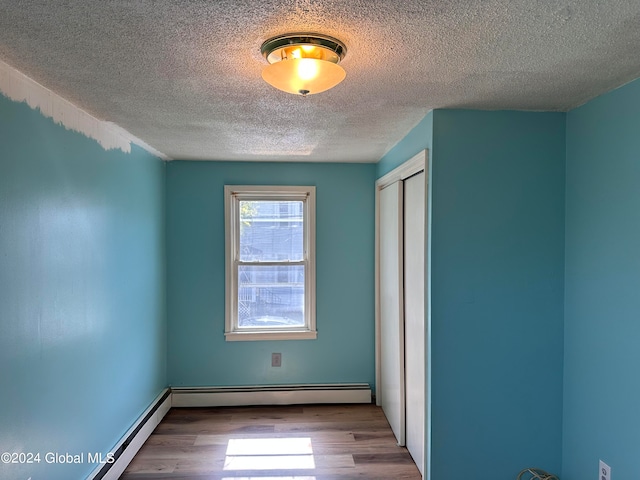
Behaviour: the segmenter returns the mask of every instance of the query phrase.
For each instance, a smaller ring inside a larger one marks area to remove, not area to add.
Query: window
[[[225,335],[227,340],[259,340],[316,339],[315,312],[315,187],[267,186],[225,186],[226,270],[226,310]]]

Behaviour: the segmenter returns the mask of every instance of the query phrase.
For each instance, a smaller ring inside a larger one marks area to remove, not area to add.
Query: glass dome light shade
[[[329,61],[312,58],[290,58],[279,61],[268,66],[262,71],[262,78],[269,84],[278,89],[289,93],[303,95],[320,93],[334,87],[344,80],[346,73],[342,67]]]
[[[263,70],[262,75],[263,79],[272,86],[285,92],[304,96],[325,91],[339,84],[346,76],[346,72],[338,65],[346,54],[346,47],[340,40],[326,35],[315,33],[292,33],[273,37],[265,41],[261,47],[261,53],[270,65]]]

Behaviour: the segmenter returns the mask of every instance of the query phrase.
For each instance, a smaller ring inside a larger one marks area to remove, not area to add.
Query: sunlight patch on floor
[[[228,471],[251,470],[282,470],[305,469],[315,469],[315,464],[311,439],[307,437],[300,438],[274,438],[230,439],[227,446],[225,461],[223,469]],[[316,477],[272,477],[277,479],[314,480]],[[266,478],[261,476],[261,480]]]
[[[316,476],[282,476],[264,477],[225,477],[221,480],[316,480]]]

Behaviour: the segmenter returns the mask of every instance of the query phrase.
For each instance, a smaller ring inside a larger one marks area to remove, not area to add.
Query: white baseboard
[[[117,444],[108,452],[115,456],[115,463],[100,465],[86,478],[89,480],[117,480],[126,468],[141,447],[164,417],[171,407],[172,397],[171,392],[166,388],[143,413]]]
[[[345,403],[371,403],[371,389],[369,384],[354,384],[286,385],[238,387],[172,387],[172,407],[207,407],[230,406],[277,405],[312,404]]]

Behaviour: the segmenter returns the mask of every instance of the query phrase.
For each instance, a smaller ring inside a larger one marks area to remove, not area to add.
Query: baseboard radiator
[[[372,403],[372,391],[368,384],[354,383],[352,384],[325,384],[291,385],[252,386],[230,387],[172,387],[172,407],[206,407],[229,406],[281,405],[342,403]]]
[[[117,480],[121,475],[144,443],[171,408],[171,393],[169,389],[165,389],[143,413],[117,444],[113,447],[109,453],[105,458],[110,459],[97,467],[87,478],[89,480]]]

